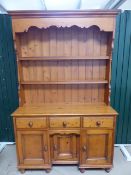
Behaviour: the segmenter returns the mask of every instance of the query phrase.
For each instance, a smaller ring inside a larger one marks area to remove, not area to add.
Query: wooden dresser
[[[13,31],[14,41],[17,55],[19,86],[19,97],[20,107],[12,114],[14,121],[14,126],[17,150],[18,164],[18,169],[24,172],[25,169],[45,169],[48,173],[51,169],[53,164],[77,164],[81,172],[84,172],[86,168],[104,168],[108,173],[113,165],[114,135],[117,112],[109,106],[110,67],[112,56],[112,41],[114,36],[115,18],[119,11],[101,11],[96,11],[32,11],[8,12],[12,17]]]

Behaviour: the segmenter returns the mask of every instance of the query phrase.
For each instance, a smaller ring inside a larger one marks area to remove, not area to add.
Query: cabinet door
[[[52,160],[55,161],[78,161],[79,159],[79,135],[75,134],[64,134],[60,133],[62,134],[55,134],[51,136],[51,150]]]
[[[19,159],[19,163],[23,165],[35,165],[44,166],[44,164],[49,164],[49,149],[48,136],[47,131],[17,131],[17,146]]]
[[[87,130],[83,130],[82,129],[80,138],[81,140],[80,157],[80,165],[92,165],[92,167],[95,167],[97,165],[108,165],[112,164],[113,150],[113,132],[112,130],[104,129],[89,129]]]

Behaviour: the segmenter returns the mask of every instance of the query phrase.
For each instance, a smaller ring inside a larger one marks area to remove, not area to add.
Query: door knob
[[[57,149],[57,145],[55,143],[53,147],[54,149],[55,152]]]
[[[46,145],[45,144],[44,149],[45,152],[48,151],[48,146]]]
[[[87,149],[88,148],[84,145],[82,148],[83,151],[85,152]]]

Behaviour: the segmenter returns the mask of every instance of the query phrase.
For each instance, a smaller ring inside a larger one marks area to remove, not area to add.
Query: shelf
[[[95,56],[90,57],[92,56],[88,57],[70,57],[56,56],[52,57],[48,56],[46,57],[20,57],[19,60],[24,61],[53,61],[68,60],[109,60],[109,56],[99,56],[97,57],[98,56],[93,57]]]
[[[108,81],[106,80],[90,80],[86,81],[58,81],[60,82],[54,81],[47,82],[43,81],[21,81],[20,84],[27,85],[75,85],[79,84],[77,85],[86,84],[108,84]]]
[[[79,102],[71,102],[73,103],[67,102],[56,102],[58,103],[55,102],[51,104],[48,102],[46,104],[44,103],[36,103],[36,102],[31,104],[25,103],[22,105],[25,107],[44,107],[42,106],[48,107],[48,106],[53,104],[54,108],[56,106],[57,107],[62,105],[66,106],[65,105],[69,106],[68,105],[72,106],[73,105],[78,105],[80,107],[81,105],[81,107],[85,105],[86,106],[92,106],[92,103],[90,103],[86,102],[88,103],[82,102],[77,103]],[[107,106],[108,105],[104,102],[94,102],[93,105],[99,107]]]

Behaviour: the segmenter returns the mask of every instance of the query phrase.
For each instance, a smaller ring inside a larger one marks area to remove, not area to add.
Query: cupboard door
[[[75,134],[64,134],[60,133],[62,134],[55,134],[51,136],[51,150],[52,160],[55,161],[78,161],[79,159],[79,135]]]
[[[49,158],[49,149],[48,136],[47,131],[17,131],[17,146],[18,150],[19,160],[20,165],[33,165],[44,166],[44,164],[48,165],[50,161]]]
[[[81,138],[80,159],[80,165],[86,166],[86,165],[90,166],[91,164],[93,168],[94,167],[97,165],[110,165],[112,164],[113,150],[113,132],[112,130],[104,129],[91,129],[87,130],[82,130],[81,133],[80,140]]]

